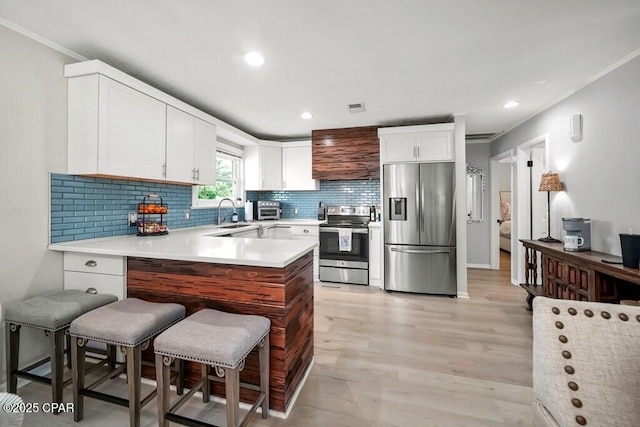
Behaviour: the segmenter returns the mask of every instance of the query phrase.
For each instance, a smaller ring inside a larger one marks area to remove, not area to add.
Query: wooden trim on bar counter
[[[130,257],[127,261],[127,296],[154,302],[173,302],[185,305],[187,316],[203,308],[211,308],[233,313],[261,315],[271,319],[270,342],[270,408],[285,413],[294,393],[313,357],[314,349],[313,322],[313,252],[311,251],[282,268],[231,265]],[[254,351],[247,357],[245,368],[241,373],[241,381],[259,385],[258,352]],[[185,385],[190,388],[200,380],[200,365],[187,362],[185,368]],[[256,397],[256,391],[241,389],[241,401],[252,402]],[[211,386],[212,393],[224,397],[224,386],[214,382]],[[155,373],[151,367],[142,371],[146,377],[155,378]],[[145,353],[145,360],[153,360],[152,345]]]
[[[547,243],[534,240],[520,240],[525,248],[525,283],[519,285],[528,292],[527,301],[529,310],[531,310],[533,298],[541,295],[553,298],[571,299],[604,302],[618,302],[622,299],[640,299],[640,270],[603,262],[603,260],[619,261],[620,257],[596,251],[565,251],[562,243]],[[537,284],[538,268],[540,262],[542,273],[542,284]]]

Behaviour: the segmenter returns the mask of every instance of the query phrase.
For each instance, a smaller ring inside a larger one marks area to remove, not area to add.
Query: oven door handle
[[[319,230],[320,233],[324,232],[328,232],[337,233],[340,229],[341,228],[325,227],[321,227]],[[353,234],[368,234],[368,229],[351,229]]]
[[[413,249],[409,249],[391,248],[390,250],[393,252],[407,253],[416,254],[425,254],[446,253],[450,253],[451,251],[447,249],[441,250],[443,249],[437,250],[427,250]]]

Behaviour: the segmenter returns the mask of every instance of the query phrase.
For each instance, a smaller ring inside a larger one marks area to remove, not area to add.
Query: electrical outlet
[[[129,212],[128,215],[129,226],[136,226],[137,224],[137,212]]]
[[[294,215],[298,215],[299,211],[297,207],[294,207]]]
[[[185,210],[184,213],[184,221],[189,221],[190,219],[190,212],[189,210]]]

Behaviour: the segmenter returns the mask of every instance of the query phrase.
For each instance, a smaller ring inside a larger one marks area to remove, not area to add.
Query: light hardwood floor
[[[256,413],[251,426],[447,426],[510,426],[531,426],[532,380],[532,316],[525,309],[525,291],[509,284],[508,266],[500,271],[469,269],[469,299],[462,299],[383,292],[376,288],[316,283],[315,293],[315,365],[288,419],[262,420]],[[78,426],[122,426],[128,424],[127,409],[87,398],[85,405],[85,419]],[[74,425],[72,414],[50,415],[30,414],[25,417],[25,426],[51,426]],[[184,410],[201,418],[224,424],[221,417],[212,415],[213,411],[223,411],[223,405],[213,404],[205,407],[194,397]],[[30,384],[19,391],[25,402],[46,402],[50,390],[41,384]],[[155,399],[143,411],[143,426],[157,426]],[[67,402],[71,399],[69,387],[65,392]]]

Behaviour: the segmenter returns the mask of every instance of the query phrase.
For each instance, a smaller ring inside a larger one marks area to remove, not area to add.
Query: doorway
[[[543,236],[546,231],[546,201],[545,194],[537,191],[542,174],[546,169],[548,154],[547,134],[545,134],[520,144],[514,149],[506,151],[490,159],[490,169],[492,177],[500,177],[501,165],[510,164],[511,202],[510,206],[511,230],[511,247],[509,264],[511,268],[511,284],[518,285],[524,281],[524,249],[518,240],[523,239],[536,239]],[[492,178],[491,183],[492,230],[491,235],[491,269],[500,269],[500,226],[503,219],[500,198],[500,179]]]
[[[497,270],[505,270],[512,284],[518,284],[514,277],[516,256],[512,256],[517,245],[513,242],[517,240],[513,234],[517,220],[517,195],[513,192],[516,179],[516,163],[515,150],[508,150],[490,159],[490,165],[491,187],[490,192],[491,212],[490,259],[491,268]]]

